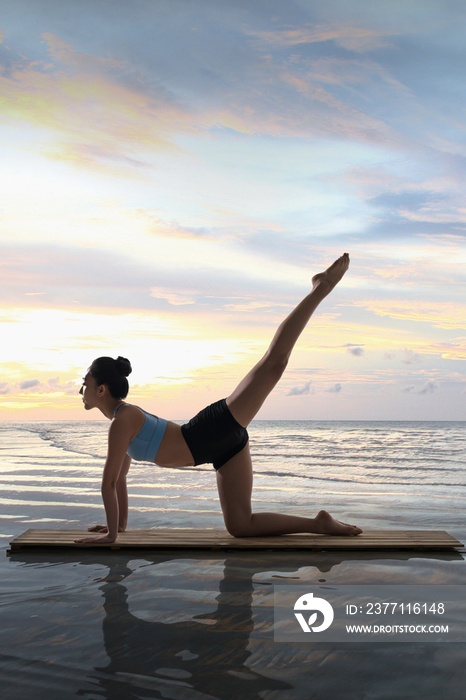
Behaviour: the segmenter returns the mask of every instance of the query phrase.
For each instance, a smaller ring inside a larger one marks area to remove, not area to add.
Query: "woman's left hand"
[[[74,540],[75,543],[114,543],[117,538],[107,534],[97,537],[90,537]]]

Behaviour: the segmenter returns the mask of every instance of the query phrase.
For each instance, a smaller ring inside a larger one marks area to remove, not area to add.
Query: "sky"
[[[350,271],[322,304],[299,340],[286,373],[259,413],[261,419],[390,420],[466,420],[466,326],[465,297],[466,227],[466,3],[451,0],[165,0],[0,0],[0,420],[44,420],[103,419],[98,411],[85,414],[78,392],[87,368],[98,355],[127,356],[133,365],[128,400],[168,419],[188,419],[207,404],[227,395],[264,353],[279,323],[310,290],[310,279],[345,251],[351,255]]]

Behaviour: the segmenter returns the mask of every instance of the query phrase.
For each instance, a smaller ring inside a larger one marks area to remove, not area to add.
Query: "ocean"
[[[465,681],[463,644],[404,643],[358,644],[279,643],[273,640],[273,585],[290,579],[290,584],[465,584],[464,553],[385,553],[199,552],[131,553],[83,551],[21,552],[5,556],[10,539],[30,528],[85,528],[105,521],[99,488],[106,448],[108,421],[0,422],[0,544],[4,553],[0,561],[0,678],[3,698],[141,698],[255,698],[294,700],[325,697],[340,698],[461,698]],[[463,515],[466,499],[466,422],[297,421],[254,421],[249,428],[254,467],[253,509],[313,517],[322,507],[340,520],[368,529],[384,528],[445,530],[466,543],[466,525]],[[184,527],[197,528],[224,527],[212,465],[171,470],[144,463],[132,463],[128,479],[129,528]]]

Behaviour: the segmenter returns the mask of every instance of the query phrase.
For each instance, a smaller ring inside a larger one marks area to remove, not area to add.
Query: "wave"
[[[375,486],[425,487],[460,488],[466,485],[462,478],[466,471],[466,424],[461,422],[453,424],[434,423],[422,424],[421,430],[418,423],[385,422],[377,425],[369,422],[319,422],[305,422],[259,421],[254,423],[250,442],[255,474],[289,480],[294,484],[296,479],[319,480],[323,482]],[[61,451],[94,460],[106,459],[108,421],[64,421],[48,422],[42,421],[10,425],[0,424],[3,432],[12,428],[38,435],[40,439]]]

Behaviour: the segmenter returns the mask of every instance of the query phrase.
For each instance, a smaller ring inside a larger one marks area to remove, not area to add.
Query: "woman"
[[[93,526],[88,531],[102,533],[97,536],[74,540],[79,543],[95,542],[114,543],[119,533],[126,529],[128,509],[126,478],[132,458],[153,462],[162,467],[190,467],[211,461],[216,471],[218,491],[226,529],[234,537],[274,535],[297,533],[316,533],[336,535],[356,535],[362,532],[360,528],[337,521],[322,509],[314,519],[275,513],[251,513],[253,473],[246,428],[283,374],[295,343],[318,305],[340,280],[350,265],[347,252],[324,272],[313,276],[313,291],[298,305],[279,327],[265,355],[227,398],[209,406],[183,426],[155,417],[139,408],[123,401],[129,391],[127,377],[131,371],[130,362],[124,358],[97,358],[89,368],[80,391],[86,411],[96,407],[111,421],[108,439],[108,452],[103,474],[101,491],[107,518],[107,526]]]

